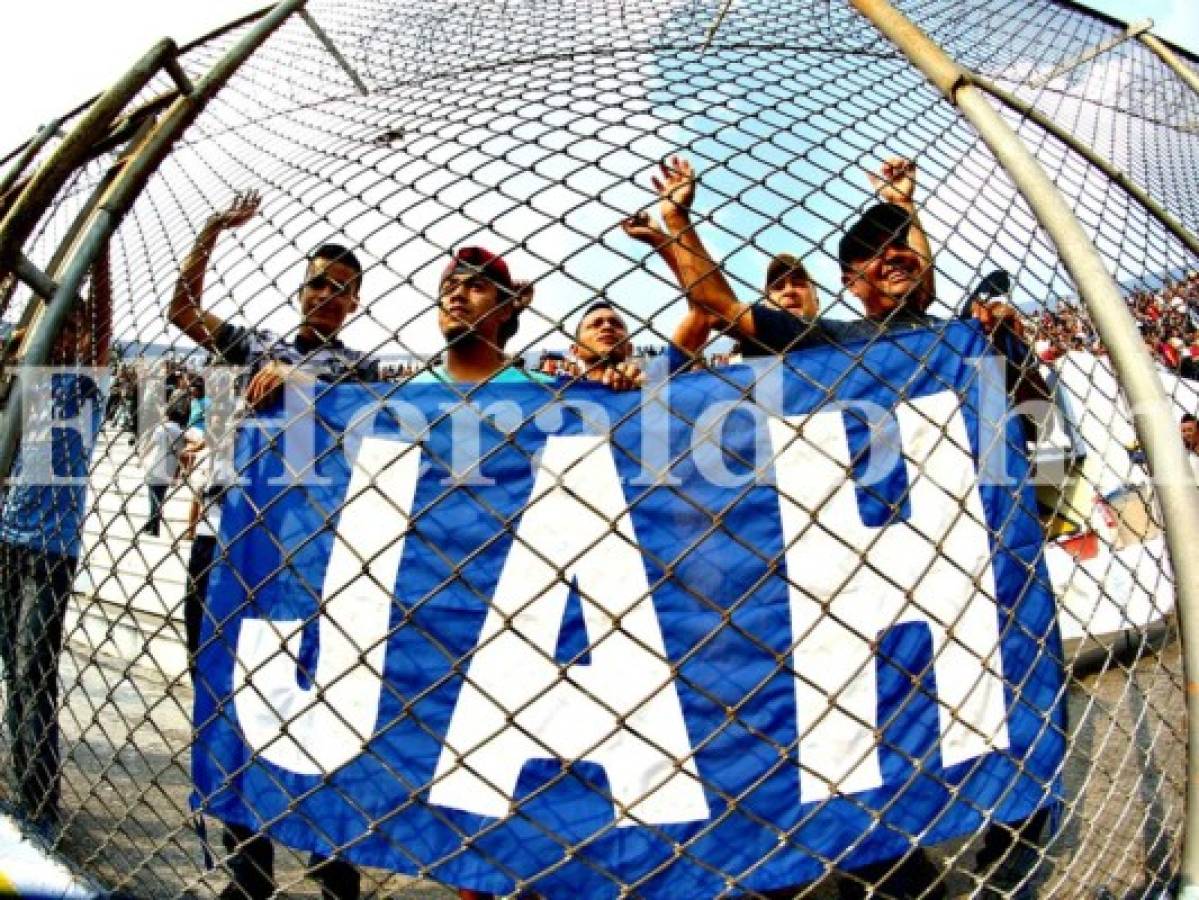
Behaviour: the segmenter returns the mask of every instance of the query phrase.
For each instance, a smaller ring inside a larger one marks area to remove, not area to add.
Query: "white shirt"
[[[237,479],[230,454],[211,447],[206,441],[204,449],[198,458],[195,471],[196,475],[194,488],[201,504],[201,510],[195,532],[197,537],[203,536],[215,538],[219,533],[220,528],[221,508],[224,501],[223,491]]]
[[[146,482],[152,484],[169,484],[174,478],[179,468],[179,453],[182,448],[182,429],[177,423],[168,420],[162,422],[150,433],[144,455],[144,463],[146,471]]]

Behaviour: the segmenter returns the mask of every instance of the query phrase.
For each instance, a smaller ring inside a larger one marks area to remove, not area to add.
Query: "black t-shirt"
[[[930,327],[944,321],[916,311],[900,308],[881,320],[865,318],[849,321],[819,318],[805,319],[765,303],[759,303],[750,308],[757,339],[740,342],[744,357],[759,357],[779,354],[814,346],[843,346],[849,342],[873,340],[884,334]],[[1036,358],[1026,343],[1006,326],[999,326],[990,337],[991,344],[1005,361],[1005,379],[1009,397],[1013,403],[1049,400],[1052,395],[1039,371]],[[1025,437],[1031,442],[1036,440],[1037,432],[1032,419],[1024,415]]]
[[[899,309],[885,319],[877,320],[865,318],[849,321],[821,318],[812,319],[801,317],[772,305],[760,301],[750,308],[756,338],[743,340],[741,344],[742,355],[748,358],[775,355],[814,346],[842,345],[848,342],[873,339],[890,332],[927,327],[936,321],[921,313]]]

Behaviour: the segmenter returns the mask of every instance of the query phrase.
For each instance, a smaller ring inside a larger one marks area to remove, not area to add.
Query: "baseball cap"
[[[895,204],[881,203],[870,207],[841,238],[838,247],[838,257],[843,271],[853,263],[872,258],[889,245],[895,243],[906,246],[911,220],[910,214],[903,208]]]
[[[511,293],[515,289],[507,263],[498,255],[481,247],[471,246],[462,248],[455,252],[440,277],[440,282],[455,274],[471,276],[482,274]]]
[[[811,280],[809,275],[801,260],[792,254],[783,253],[773,256],[767,268],[765,286],[766,290],[786,275],[794,273],[807,280]]]

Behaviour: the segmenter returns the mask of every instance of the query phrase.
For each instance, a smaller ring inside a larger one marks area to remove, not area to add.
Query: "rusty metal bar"
[[[182,68],[177,57],[172,57],[165,62],[164,67],[165,70],[176,84],[183,95],[191,95],[194,91],[194,87],[190,80]]]
[[[705,37],[701,52],[705,52],[710,47],[726,16],[734,0],[725,0],[720,9],[715,19],[709,28]]]
[[[302,7],[298,12],[299,17],[303,20],[325,48],[347,75],[361,94],[365,96],[369,94],[369,90],[358,74],[350,65],[332,40],[309,13]]]
[[[41,128],[32,140],[28,142],[18,158],[13,163],[0,181],[0,197],[4,196],[18,180],[27,167],[29,163],[53,136],[60,133],[63,118],[59,118],[47,124]]]
[[[48,300],[57,293],[58,286],[53,279],[39,268],[21,252],[15,261],[14,272],[18,278],[40,296]]]
[[[10,268],[17,254],[64,182],[86,158],[92,146],[104,136],[129,103],[176,52],[176,45],[168,38],[156,44],[115,84],[98,98],[33,177],[0,223],[0,269]]]

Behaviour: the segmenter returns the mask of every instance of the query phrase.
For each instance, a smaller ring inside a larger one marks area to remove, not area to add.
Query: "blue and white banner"
[[[292,846],[500,894],[521,878],[545,896],[614,896],[622,884],[645,896],[684,897],[795,885],[820,876],[831,858],[846,870],[906,852],[911,834],[931,845],[978,829],[985,816],[1014,822],[1054,799],[1064,749],[1063,666],[1018,423],[1005,413],[1001,366],[979,365],[989,346],[973,325],[959,323],[889,336],[865,348],[813,349],[779,360],[675,377],[639,393],[617,394],[597,386],[482,385],[463,403],[454,385],[408,385],[380,401],[377,386],[337,386],[318,396],[313,415],[244,427],[236,451],[244,482],[228,494],[221,525],[225,557],[212,576],[198,672],[194,774],[201,809]]]

